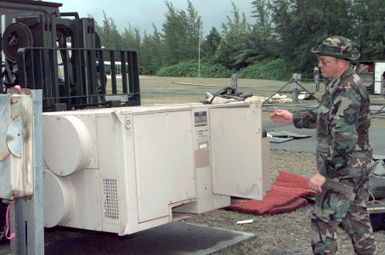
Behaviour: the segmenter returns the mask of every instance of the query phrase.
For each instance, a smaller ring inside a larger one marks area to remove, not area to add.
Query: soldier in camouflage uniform
[[[284,123],[293,123],[298,128],[317,128],[317,142],[316,154],[318,172],[310,180],[311,189],[318,191],[311,220],[312,238],[313,254],[335,254],[337,249],[336,234],[336,228],[341,224],[350,237],[356,254],[376,254],[377,251],[369,216],[367,211],[368,195],[367,183],[368,179],[367,166],[372,160],[372,149],[369,143],[368,130],[370,125],[369,108],[369,96],[359,77],[353,70],[350,64],[350,60],[357,60],[360,55],[349,39],[339,36],[333,36],[324,40],[321,45],[312,48],[311,52],[318,57],[318,65],[323,75],[329,81],[319,106],[316,110],[292,113],[286,110],[276,110],[270,116],[273,121]]]

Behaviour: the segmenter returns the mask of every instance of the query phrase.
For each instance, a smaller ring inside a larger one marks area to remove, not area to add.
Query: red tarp
[[[315,192],[309,188],[309,179],[303,176],[290,173],[285,171],[281,171],[272,185],[272,189],[266,193],[263,200],[249,200],[229,206],[225,209],[257,214],[273,214],[287,212],[291,211],[308,203],[306,199],[302,198],[304,196],[315,196]]]

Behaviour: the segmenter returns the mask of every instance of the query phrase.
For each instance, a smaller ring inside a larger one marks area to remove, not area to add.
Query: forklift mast
[[[60,13],[59,8],[62,4],[49,2],[26,0],[2,0],[0,4],[0,52],[1,64],[0,93],[6,93],[9,88],[19,84],[22,88],[37,89],[43,89],[43,111],[60,111],[90,108],[96,108],[140,105],[140,97],[137,52],[128,50],[104,49],[101,45],[100,39],[95,30],[95,21],[91,18],[80,18],[77,12]]]

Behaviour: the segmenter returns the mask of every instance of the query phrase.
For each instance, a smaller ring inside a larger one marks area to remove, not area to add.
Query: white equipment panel
[[[83,229],[111,232],[121,235],[129,234],[173,221],[176,215],[182,213],[200,213],[230,205],[230,196],[262,199],[265,191],[270,188],[269,147],[267,139],[262,137],[260,104],[233,103],[222,105],[208,105],[196,104],[117,108],[65,112],[43,113],[43,154],[45,165],[45,226],[50,227],[59,225]]]
[[[385,80],[384,82],[385,76],[385,62],[375,62],[374,65],[374,93],[384,95],[385,93],[384,89],[385,91],[384,85],[385,87]]]
[[[263,166],[262,139],[254,139],[262,136],[261,113],[257,108],[246,111],[241,108],[213,108],[210,112],[210,127],[212,138],[212,167],[214,176],[213,180],[214,184],[214,191],[224,195],[241,197],[255,199],[262,199],[265,191],[264,185],[259,185],[263,179]]]
[[[18,197],[31,196],[33,192],[32,141],[33,143],[33,102],[32,95],[20,94],[9,94],[1,96],[0,101],[0,198],[13,199]]]

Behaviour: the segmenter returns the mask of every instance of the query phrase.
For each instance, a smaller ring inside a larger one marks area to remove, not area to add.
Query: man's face
[[[335,58],[330,56],[317,56],[318,60],[318,66],[320,69],[323,76],[329,79],[333,79],[336,78],[339,73],[338,59]]]

